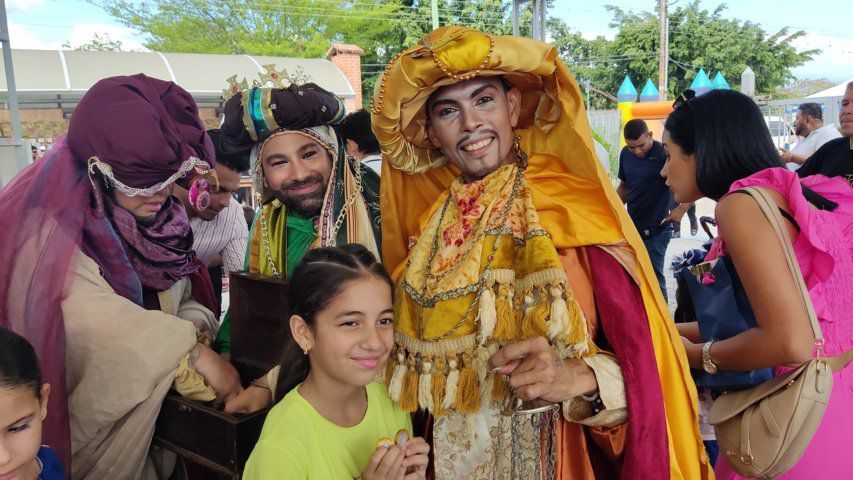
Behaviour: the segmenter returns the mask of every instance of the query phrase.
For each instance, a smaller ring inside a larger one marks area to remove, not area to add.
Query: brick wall
[[[349,114],[363,107],[361,73],[361,57],[364,52],[361,48],[355,45],[339,44],[333,44],[325,56],[342,72],[349,82],[355,93],[355,97],[343,100]]]

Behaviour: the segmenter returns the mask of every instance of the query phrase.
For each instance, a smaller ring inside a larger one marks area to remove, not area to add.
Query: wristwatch
[[[702,348],[702,363],[704,371],[710,374],[716,374],[718,370],[717,366],[712,360],[710,354],[710,349],[713,344],[718,341],[716,339],[712,339],[705,343]]]

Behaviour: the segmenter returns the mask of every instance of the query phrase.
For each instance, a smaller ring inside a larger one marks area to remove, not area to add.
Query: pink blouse
[[[793,246],[795,254],[807,286],[825,341],[825,351],[829,356],[841,353],[853,347],[853,190],[845,180],[817,175],[801,179],[795,173],[783,168],[770,168],[733,183],[729,192],[751,186],[771,188],[785,197],[789,205],[788,211],[795,219],[800,229]],[[802,192],[801,183],[826,198],[840,205],[832,212],[811,208]],[[705,260],[710,260],[725,253],[724,232],[720,232]],[[848,378],[841,381],[853,390],[853,380]],[[844,387],[836,384],[836,389]]]

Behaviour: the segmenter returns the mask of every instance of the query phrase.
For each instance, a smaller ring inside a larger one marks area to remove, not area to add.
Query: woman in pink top
[[[752,196],[732,193],[750,185],[766,189],[787,221],[787,232],[801,269],[825,339],[825,351],[834,372],[834,389],[820,426],[799,462],[779,479],[847,479],[853,470],[853,456],[848,452],[853,441],[853,368],[847,366],[853,356],[853,227],[853,191],[844,180],[817,176],[799,180],[796,174],[785,169],[767,131],[761,112],[750,98],[737,92],[717,90],[696,98],[684,96],[666,122],[662,140],[669,157],[662,172],[677,201],[685,204],[706,197],[718,201],[716,212],[719,234],[707,259],[715,258],[724,252],[731,257],[755,315],[757,327],[721,341],[711,342],[710,357],[719,370],[744,371],[775,367],[777,375],[807,361],[814,355],[814,337],[797,287],[787,267],[782,248],[769,223]],[[702,347],[697,324],[678,324],[691,367],[702,369]],[[716,466],[717,479],[739,479],[726,460],[727,452],[722,452]]]

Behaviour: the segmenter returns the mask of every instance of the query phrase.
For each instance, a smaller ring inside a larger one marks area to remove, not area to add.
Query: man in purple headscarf
[[[150,449],[154,425],[162,400],[171,387],[191,399],[223,401],[241,390],[235,369],[205,345],[217,332],[210,280],[192,250],[192,233],[182,204],[170,194],[173,182],[188,183],[212,169],[213,149],[191,96],[175,84],[140,75],[103,79],[88,91],[73,114],[67,136],[56,143],[43,160],[24,169],[0,194],[0,202],[6,213],[0,219],[0,324],[29,338],[39,354],[45,379],[58,395],[52,397],[45,429],[45,442],[57,449],[69,464],[73,479],[167,479],[175,466],[175,455]]]

